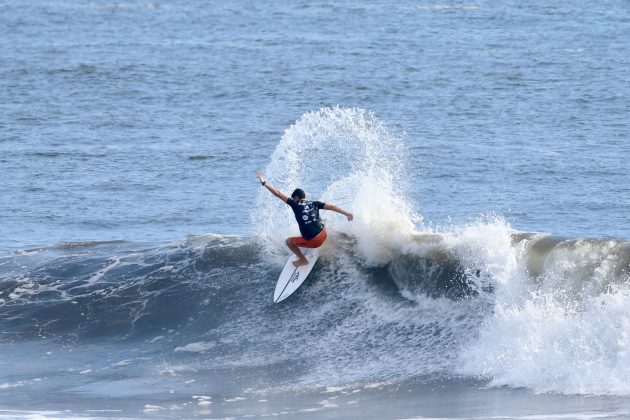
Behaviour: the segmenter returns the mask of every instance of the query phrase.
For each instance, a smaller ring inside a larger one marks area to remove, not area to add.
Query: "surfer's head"
[[[298,188],[294,190],[291,196],[291,198],[297,201],[300,200],[304,200],[306,197],[305,193],[302,189]]]

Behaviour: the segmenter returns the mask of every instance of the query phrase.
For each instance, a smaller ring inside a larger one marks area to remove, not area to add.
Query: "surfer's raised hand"
[[[264,174],[260,173],[262,172],[257,172],[257,176],[259,180],[259,181],[263,186],[265,183],[265,179]]]
[[[275,188],[271,185],[265,181],[265,177],[264,176],[261,172],[257,172],[257,176],[262,186],[268,190],[274,195],[286,203],[288,198],[288,196],[286,195],[281,191]]]

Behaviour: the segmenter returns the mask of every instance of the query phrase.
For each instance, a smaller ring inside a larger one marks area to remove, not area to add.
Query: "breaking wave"
[[[67,244],[13,253],[0,258],[0,340],[13,343],[44,338],[66,342],[132,342],[149,339],[156,352],[166,355],[161,369],[172,371],[187,369],[212,372],[227,367],[250,373],[250,386],[303,386],[341,384],[371,380],[392,381],[409,379],[476,378],[495,386],[526,387],[538,392],[630,395],[630,243],[619,239],[564,238],[547,234],[518,232],[497,216],[489,215],[467,225],[428,229],[405,197],[405,186],[412,182],[406,169],[404,136],[392,132],[373,115],[360,109],[328,108],[306,114],[285,132],[265,172],[271,183],[284,190],[302,186],[310,196],[347,207],[356,215],[353,223],[329,213],[324,216],[331,233],[312,275],[296,294],[279,305],[271,303],[275,281],[288,254],[282,242],[294,226],[289,208],[261,189],[252,216],[253,235],[247,237],[206,235],[166,246],[144,246],[127,242]]]

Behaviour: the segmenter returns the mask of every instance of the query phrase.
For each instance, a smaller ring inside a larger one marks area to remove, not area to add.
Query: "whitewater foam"
[[[334,293],[338,298],[320,308],[323,313],[335,313],[335,308],[352,301],[354,316],[342,318],[321,340],[319,369],[302,380],[315,384],[335,371],[341,385],[345,381],[438,374],[474,376],[488,379],[491,385],[525,386],[541,392],[630,394],[629,352],[630,318],[627,284],[628,244],[617,240],[555,240],[550,235],[517,233],[501,216],[490,215],[465,225],[428,228],[405,199],[405,185],[414,178],[404,170],[406,158],[403,138],[390,132],[375,116],[362,110],[336,107],[305,114],[283,134],[266,170],[270,182],[286,192],[300,185],[312,196],[331,203],[340,200],[356,215],[352,224],[335,215],[324,214],[331,234],[329,244],[349,249],[350,254],[324,254],[325,261],[334,271],[319,273],[328,279],[327,286],[310,285],[311,293]],[[283,238],[297,233],[292,213],[265,191],[260,191],[252,217],[257,235],[266,253],[282,261],[287,254]],[[370,285],[365,268],[387,267],[401,294],[411,305],[388,299]],[[342,342],[353,342],[352,351],[363,355],[360,363],[340,350],[329,360],[326,347],[343,348]],[[358,344],[364,341],[378,347],[378,352]],[[379,332],[389,328],[392,333]]]
[[[630,292],[627,275],[623,274],[624,257],[619,253],[620,241],[598,240],[553,240],[543,237],[536,236],[511,248],[516,252],[506,261],[506,267],[512,267],[507,277],[498,276],[494,293],[490,297],[494,300],[493,309],[484,320],[477,337],[461,354],[460,373],[488,378],[491,385],[500,386],[527,387],[539,392],[552,392],[572,394],[599,394],[630,395],[629,349],[630,345]],[[545,245],[536,247],[536,241],[542,241]],[[528,272],[527,267],[536,269]]]

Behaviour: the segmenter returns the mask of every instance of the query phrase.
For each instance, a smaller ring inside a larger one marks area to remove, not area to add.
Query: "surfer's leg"
[[[295,267],[307,265],[308,261],[300,249],[297,245],[296,239],[303,239],[301,238],[291,237],[286,240],[286,243],[289,248],[298,258],[298,260],[292,262]]]
[[[302,246],[309,248],[318,248],[326,241],[327,237],[327,233],[326,228],[322,228],[324,229],[314,238],[308,241]]]

